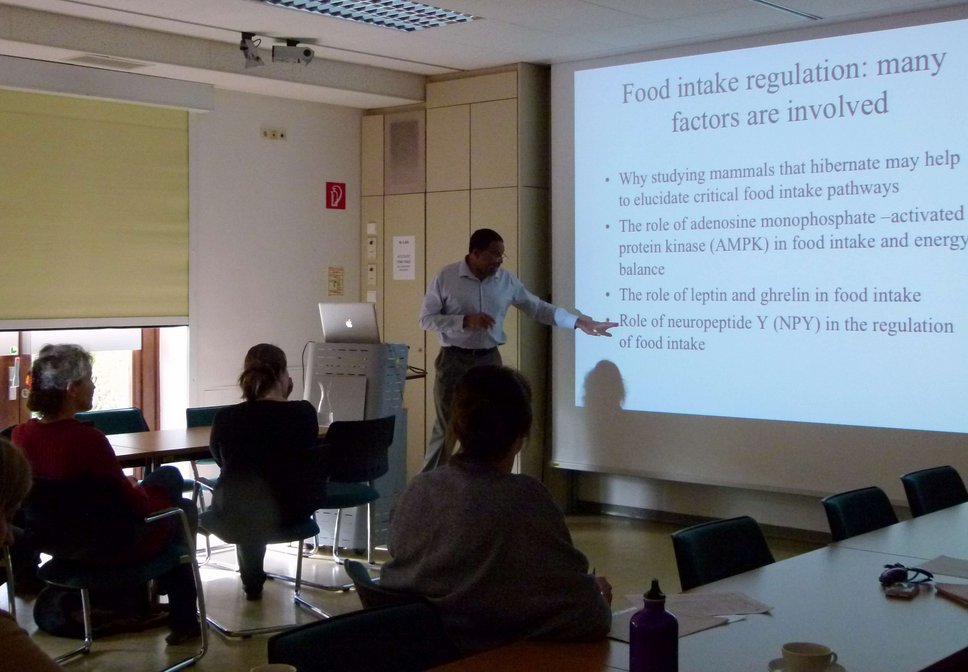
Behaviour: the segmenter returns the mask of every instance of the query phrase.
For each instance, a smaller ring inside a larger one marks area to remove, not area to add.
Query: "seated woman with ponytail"
[[[287,401],[294,384],[288,372],[285,353],[277,346],[263,343],[249,349],[238,381],[244,398],[242,403],[221,409],[214,418],[210,441],[211,452],[221,469],[213,500],[213,508],[246,530],[270,530],[293,523],[312,514],[326,490],[322,473],[317,412],[309,401]],[[266,549],[265,544],[236,544],[237,554],[244,591],[248,600],[260,600],[266,576],[263,565]]]

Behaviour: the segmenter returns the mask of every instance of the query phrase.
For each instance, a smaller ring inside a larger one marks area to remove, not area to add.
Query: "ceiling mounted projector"
[[[272,50],[272,58],[273,62],[282,62],[307,64],[314,59],[314,51],[306,46],[300,47],[296,40],[287,40],[285,45],[273,45]]]

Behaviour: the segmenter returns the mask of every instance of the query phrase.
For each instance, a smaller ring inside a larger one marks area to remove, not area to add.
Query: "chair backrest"
[[[682,589],[686,590],[773,563],[774,559],[762,531],[756,521],[747,515],[733,518],[705,522],[677,531],[671,535]]]
[[[76,419],[81,422],[92,424],[106,435],[137,432],[150,430],[140,408],[130,407],[125,408],[83,412],[75,414]]]
[[[358,561],[346,559],[344,563],[344,569],[351,579],[364,608],[376,608],[409,604],[414,602],[425,601],[423,597],[417,594],[394,590],[385,588],[371,578],[369,573],[364,564]]]
[[[63,559],[94,560],[114,549],[130,548],[144,531],[145,523],[143,517],[132,508],[118,484],[105,478],[87,477],[82,479],[63,480],[36,478],[23,506],[25,528],[40,551]]]
[[[393,441],[395,415],[382,418],[356,421],[335,421],[328,428],[323,445],[323,456],[327,478],[332,481],[354,483],[374,480],[385,474],[389,470],[388,450]]]
[[[203,427],[212,425],[215,416],[218,411],[227,406],[225,405],[214,405],[216,406],[194,407],[186,408],[186,423],[187,427]]]
[[[912,516],[916,517],[956,505],[961,503],[968,502],[968,491],[960,475],[953,467],[945,465],[916,471],[903,475],[901,479],[911,511]]]
[[[427,603],[417,602],[403,605],[357,611],[297,627],[275,635],[268,640],[268,663],[288,663],[301,672],[323,672],[353,670],[365,670],[369,672],[418,672],[442,665],[456,659],[458,655],[453,645],[445,634],[436,610]]]
[[[821,500],[825,510],[833,540],[838,541],[897,523],[898,518],[885,492],[878,487],[872,486],[827,496]]]

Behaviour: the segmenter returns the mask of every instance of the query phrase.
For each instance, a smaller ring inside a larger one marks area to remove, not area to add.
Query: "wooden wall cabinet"
[[[549,72],[546,67],[521,64],[489,71],[428,79],[425,109],[425,188],[421,193],[391,195],[384,182],[383,191],[376,193],[380,167],[390,165],[386,157],[392,146],[386,135],[388,124],[380,122],[397,114],[416,115],[415,109],[376,111],[363,119],[364,212],[362,226],[364,263],[362,269],[367,276],[367,229],[379,228],[377,249],[383,261],[377,299],[386,340],[410,344],[410,364],[427,370],[427,379],[408,382],[406,398],[408,413],[408,474],[419,469],[433,420],[433,362],[440,348],[435,334],[421,331],[416,321],[427,283],[440,268],[465,256],[470,233],[479,227],[493,228],[501,234],[510,257],[504,267],[518,275],[532,291],[548,299],[549,275]],[[532,381],[535,393],[536,424],[527,450],[522,454],[521,470],[541,478],[543,465],[549,330],[512,310],[504,324],[509,338],[501,353],[506,364],[519,369]],[[393,274],[393,237],[416,235],[418,271],[414,280],[397,280]],[[360,286],[368,287],[366,276]],[[382,205],[382,219],[376,212]]]

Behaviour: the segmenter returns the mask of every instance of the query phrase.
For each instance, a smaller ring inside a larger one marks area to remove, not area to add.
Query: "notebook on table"
[[[375,303],[335,303],[319,302],[319,309],[323,335],[323,342],[332,343],[352,343],[367,344],[380,343]]]

